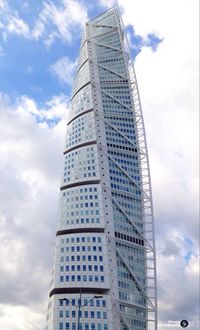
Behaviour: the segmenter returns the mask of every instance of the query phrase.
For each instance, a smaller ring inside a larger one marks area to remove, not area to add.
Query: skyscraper
[[[46,330],[126,330],[157,329],[156,302],[156,278],[153,216],[150,177],[144,126],[136,78],[125,33],[118,9],[116,6],[87,22],[81,44],[79,59],[71,99],[63,161],[63,169],[60,193],[60,212],[56,236],[56,252],[50,292],[46,326]]]

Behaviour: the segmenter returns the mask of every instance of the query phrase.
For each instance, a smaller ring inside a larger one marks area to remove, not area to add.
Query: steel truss
[[[136,76],[133,61],[132,63],[130,50],[123,23],[119,13],[119,9],[117,5],[114,5],[115,11],[118,18],[119,24],[117,25],[108,25],[101,23],[96,24],[88,23],[94,27],[108,27],[112,29],[96,36],[98,37],[105,34],[112,33],[117,30],[118,30],[124,49],[120,49],[94,40],[95,36],[93,36],[87,39],[88,42],[103,47],[112,49],[123,54],[128,66],[127,76],[122,75],[106,66],[107,65],[98,64],[96,57],[95,59],[90,57],[89,61],[101,68],[110,72],[116,75],[116,83],[120,84],[122,79],[130,84],[132,93],[132,106],[131,108],[103,89],[101,88],[101,84],[97,84],[92,81],[91,84],[119,104],[133,112],[133,116],[137,130],[137,145],[133,142],[118,128],[109,122],[109,120],[104,118],[103,111],[95,111],[98,118],[102,120],[106,126],[107,124],[131,144],[138,147],[140,162],[140,173],[142,188],[142,202],[144,230],[141,232],[131,220],[124,209],[109,192],[109,196],[115,205],[123,214],[136,231],[139,236],[144,240],[144,247],[146,251],[146,283],[145,287],[140,284],[136,276],[121,252],[116,246],[117,238],[112,238],[112,244],[117,256],[121,259],[125,267],[131,275],[135,283],[137,288],[144,297],[147,303],[146,307],[138,305],[137,307],[146,309],[148,313],[147,323],[148,323],[147,329],[153,330],[157,330],[157,299],[156,266],[155,240],[154,233],[154,222],[153,207],[151,185],[149,165],[149,161],[146,138],[140,98]],[[129,325],[120,309],[120,305],[129,305],[129,307],[135,307],[136,305],[115,299],[115,304],[120,315],[121,322],[127,330],[131,330],[131,326]],[[102,146],[98,145],[98,148],[105,153],[110,160],[126,175],[133,185],[138,185],[132,178]]]

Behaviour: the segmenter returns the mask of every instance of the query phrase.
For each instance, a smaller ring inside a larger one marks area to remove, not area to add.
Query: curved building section
[[[66,134],[60,192],[60,211],[57,225],[55,259],[50,291],[46,325],[46,330],[153,330],[157,329],[156,306],[156,285],[155,252],[151,191],[145,135],[136,79],[133,68],[130,64],[130,55],[128,51],[122,24],[117,7],[114,7],[101,15],[87,22],[81,43],[80,54],[72,94]]]

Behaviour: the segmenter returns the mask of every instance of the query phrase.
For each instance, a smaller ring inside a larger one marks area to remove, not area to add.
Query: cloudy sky
[[[41,1],[29,0],[19,1],[0,0],[0,162],[1,166],[0,177],[0,330],[43,330],[47,304],[49,282],[53,258],[55,230],[57,216],[61,161],[64,142],[65,126],[72,81],[79,51],[80,37],[84,22],[111,6],[114,1],[106,0],[45,0]],[[156,235],[158,280],[159,330],[172,329],[172,321],[189,320],[190,329],[198,329],[198,170],[198,0],[119,0],[120,7],[135,63],[143,108],[150,158],[154,204]]]

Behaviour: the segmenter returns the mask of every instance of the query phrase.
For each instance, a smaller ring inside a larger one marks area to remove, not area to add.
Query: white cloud
[[[44,1],[43,9],[40,13],[34,29],[32,33],[33,37],[37,39],[44,37],[46,41],[45,42],[47,46],[50,46],[56,38],[60,38],[66,42],[71,42],[78,32],[79,35],[85,21],[87,21],[87,11],[85,6],[81,2],[74,0],[62,0],[60,4],[56,6],[54,2],[50,1]]]
[[[59,95],[53,97],[53,98],[47,101],[46,100],[45,107],[43,108],[39,108],[34,100],[27,97],[28,96],[23,96],[18,99],[18,106],[17,110],[25,114],[28,112],[32,114],[33,115],[35,115],[38,120],[41,121],[47,122],[49,120],[58,120],[66,118],[67,112],[67,108],[68,100],[64,94]]]
[[[1,314],[0,323],[1,330],[6,330],[10,329],[15,330],[23,329],[32,330],[40,330],[44,329],[44,320],[42,314],[39,313],[38,310],[32,310],[32,309],[20,306],[7,305],[7,306],[3,305],[1,306],[0,304],[0,316]],[[43,308],[44,307],[40,305],[41,311],[45,312]]]
[[[7,1],[5,0],[0,0],[0,9],[2,10],[6,8],[7,6]]]
[[[9,6],[8,2],[1,0],[0,5],[1,7],[0,28],[4,40],[5,42],[10,34],[15,34],[27,38],[37,40],[43,38],[45,44],[48,49],[56,39],[60,39],[65,42],[71,43],[75,37],[80,35],[84,24],[88,19],[87,14],[87,10],[85,6],[80,1],[76,0],[61,0],[59,4],[56,5],[53,1],[49,0],[43,2],[43,8],[39,14],[33,29],[20,17],[17,11],[12,9],[12,6]]]
[[[60,82],[66,84],[70,85],[72,84],[76,66],[77,65],[77,61],[74,62],[72,61],[67,57],[62,57],[53,64],[50,66],[49,70],[56,76],[57,76]]]
[[[7,36],[11,34],[15,34],[19,36],[22,36],[26,38],[30,38],[30,32],[28,24],[21,18],[19,16],[18,12],[11,9],[7,1],[1,1],[0,4],[1,11],[0,16],[0,31],[2,32],[3,40],[5,41],[7,40]]]
[[[15,34],[24,36],[25,37],[29,37],[29,33],[30,33],[28,25],[20,18],[19,17],[11,16],[8,23],[6,28],[7,32]]]
[[[40,330],[44,327],[45,315],[47,304],[54,244],[55,222],[57,215],[60,168],[65,127],[66,98],[62,95],[55,96],[51,99],[41,108],[32,100],[24,96],[18,99],[16,103],[12,104],[7,96],[0,94],[0,127],[1,131],[0,152],[1,179],[0,192],[1,197],[0,206],[0,269],[1,277],[0,288],[1,294],[0,317],[0,329],[5,330],[17,330],[36,329]],[[45,122],[50,119],[60,118],[59,123],[51,127]],[[38,117],[45,120],[43,123],[38,123]]]

